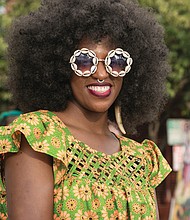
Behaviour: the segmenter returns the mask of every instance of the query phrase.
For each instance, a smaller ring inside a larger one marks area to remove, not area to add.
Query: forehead
[[[97,42],[89,38],[85,38],[87,37],[83,38],[79,44],[79,49],[86,48],[90,49],[91,50],[96,50],[98,48],[104,48],[106,50],[110,50],[115,49],[115,47],[113,43],[111,43],[111,41],[107,38],[106,37],[101,39],[102,40],[97,41]]]

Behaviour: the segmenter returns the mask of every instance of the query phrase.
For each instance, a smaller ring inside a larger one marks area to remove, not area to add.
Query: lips
[[[88,89],[91,94],[98,97],[103,97],[101,98],[109,96],[111,93],[111,86],[109,85],[91,85],[87,86]]]

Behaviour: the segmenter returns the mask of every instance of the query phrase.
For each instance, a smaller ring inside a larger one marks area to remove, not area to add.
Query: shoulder
[[[69,131],[62,121],[52,112],[48,111],[41,110],[37,111],[28,113],[20,115],[19,117],[8,126],[0,127],[0,153],[14,152],[18,152],[20,148],[21,144],[21,137],[25,138],[29,144],[35,151],[48,154],[49,155],[59,159],[65,162],[66,152],[67,146],[69,145],[70,135]]]
[[[154,188],[163,181],[164,178],[171,172],[171,168],[170,166],[162,154],[159,148],[153,141],[146,139],[141,143],[125,137],[121,137],[121,142],[123,146],[123,148],[127,154],[135,158],[139,158],[141,162],[141,165],[145,167],[146,173],[148,175],[147,177],[149,181],[150,186]]]
[[[120,141],[122,149],[130,154],[130,155],[143,157],[147,152],[146,146],[144,142],[144,141],[141,143],[129,138],[123,136],[119,136],[121,137],[118,137]]]
[[[53,112],[46,110],[40,110],[38,111],[31,112],[23,114],[22,114],[15,120],[14,120],[12,124],[15,125],[13,124],[18,124],[22,121],[28,123],[32,125],[36,125],[40,123],[41,122],[45,123],[52,122],[57,123],[61,123],[61,119],[60,121],[59,119]]]
[[[16,119],[8,126],[6,126],[0,127],[1,134],[4,135],[9,135],[12,133],[16,132],[20,132],[24,134],[24,136],[26,136],[31,135],[31,131],[32,132],[37,135],[36,137],[38,140],[38,135],[42,133],[45,135],[51,133],[51,134],[56,131],[64,132],[67,129],[64,123],[52,112],[45,110],[38,110],[40,111],[31,112],[23,114],[22,114]]]
[[[153,141],[146,139],[142,142],[141,143],[129,138],[122,136],[119,137],[122,147],[123,146],[125,148],[130,148],[132,151],[137,152],[142,154],[146,154],[152,152],[152,151],[156,151],[158,154],[162,154],[161,153],[158,147]]]
[[[140,143],[136,141],[129,138],[124,137],[120,137],[120,140],[122,148],[128,153],[133,156],[142,158],[150,164],[157,164],[160,162],[167,163],[160,149],[159,148],[153,141],[146,139],[142,142]]]

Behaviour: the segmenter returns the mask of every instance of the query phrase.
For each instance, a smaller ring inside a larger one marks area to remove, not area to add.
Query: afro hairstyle
[[[83,38],[87,37],[96,42],[107,36],[114,45],[128,51],[133,59],[132,70],[124,77],[122,89],[116,101],[121,107],[123,123],[128,134],[133,133],[138,126],[154,120],[158,116],[164,105],[166,94],[166,78],[170,68],[167,61],[168,57],[168,50],[164,41],[164,32],[163,28],[157,21],[152,10],[141,6],[135,1],[127,0],[53,0],[43,0],[41,6],[35,11],[14,21],[10,29],[8,37],[9,83],[14,102],[22,111],[27,112],[42,109],[46,109],[50,111],[62,111],[66,108],[68,101],[72,99],[72,92],[70,86],[70,80],[73,73],[69,63],[70,58]],[[113,106],[109,109],[109,119],[114,121]]]

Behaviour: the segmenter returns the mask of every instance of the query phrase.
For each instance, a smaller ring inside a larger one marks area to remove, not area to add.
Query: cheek
[[[123,83],[123,78],[117,78],[117,80],[115,84],[116,84],[116,86],[118,94],[120,93]]]
[[[81,90],[79,85],[74,83],[71,83],[71,88],[73,96],[74,97],[78,96],[79,95]]]
[[[81,77],[78,76],[74,74],[73,75],[70,82],[71,83],[71,87],[72,91],[73,91],[80,87],[81,83]]]
[[[77,76],[73,76],[71,80],[71,88],[73,96],[74,97],[80,97],[80,95],[85,88],[84,84],[85,84],[84,80],[86,80],[82,77]]]

